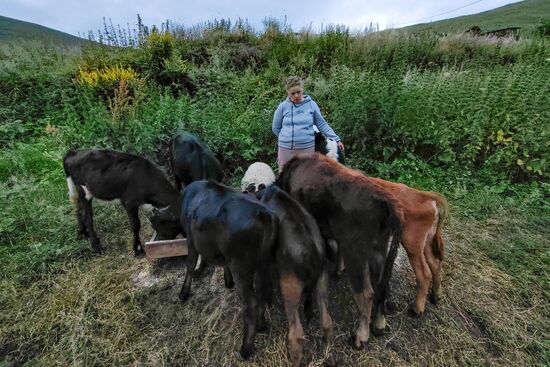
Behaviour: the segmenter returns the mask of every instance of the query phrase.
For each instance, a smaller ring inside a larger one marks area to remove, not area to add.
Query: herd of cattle
[[[399,243],[404,246],[418,284],[416,299],[410,310],[413,315],[423,314],[431,283],[431,299],[435,304],[441,295],[441,267],[444,251],[441,229],[447,208],[446,200],[437,193],[415,190],[404,185],[366,176],[360,171],[349,168],[338,162],[330,144],[318,133],[316,144],[318,153],[296,157],[289,161],[277,178],[268,165],[258,162],[249,167],[242,181],[242,190],[235,190],[222,184],[222,166],[205,144],[192,134],[180,132],[170,142],[170,163],[176,188],[156,165],[141,156],[104,149],[79,152],[69,151],[63,160],[71,201],[75,204],[78,224],[77,236],[89,238],[93,251],[102,252],[100,241],[94,229],[91,202],[93,198],[110,201],[118,198],[127,212],[133,233],[134,252],[137,257],[145,252],[139,237],[140,225],[138,211],[140,206],[150,204],[155,208],[149,220],[159,239],[172,239],[181,233],[187,237],[188,251],[185,277],[179,297],[183,302],[189,297],[193,274],[200,271],[207,263],[224,267],[225,287],[237,286],[243,301],[243,338],[239,356],[246,359],[252,354],[255,333],[266,328],[265,309],[270,302],[272,290],[272,272],[276,274],[289,326],[288,345],[293,366],[299,365],[303,357],[304,334],[299,315],[299,308],[303,299],[305,316],[311,318],[314,301],[319,309],[321,329],[326,343],[333,338],[333,323],[327,306],[328,292],[327,263],[332,262],[345,269],[358,310],[358,327],[351,341],[353,348],[361,349],[367,341],[371,331],[377,335],[385,329],[385,313],[390,278]],[[196,270],[199,254],[202,261]]]

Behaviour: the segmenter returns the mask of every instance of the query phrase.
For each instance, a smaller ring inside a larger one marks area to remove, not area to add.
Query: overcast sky
[[[287,0],[283,1],[249,0],[224,1],[218,0],[136,0],[132,1],[112,0],[0,0],[0,15],[35,23],[75,35],[82,34],[102,28],[104,17],[124,27],[128,24],[134,29],[137,22],[136,14],[140,14],[145,25],[159,25],[167,19],[171,21],[189,26],[194,25],[210,20],[224,18],[236,19],[240,17],[247,20],[256,30],[263,30],[262,22],[267,16],[283,20],[286,15],[287,22],[296,30],[310,25],[315,31],[328,24],[343,24],[357,30],[362,29],[371,22],[379,24],[380,28],[397,27],[418,23],[422,23],[485,11],[521,0],[325,0],[303,1]]]

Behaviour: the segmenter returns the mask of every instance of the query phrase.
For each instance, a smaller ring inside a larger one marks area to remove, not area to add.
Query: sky
[[[0,15],[34,23],[75,35],[86,35],[90,30],[95,31],[103,28],[103,17],[124,28],[136,28],[137,19],[136,14],[140,14],[144,24],[150,26],[155,25],[159,26],[168,19],[172,22],[189,26],[221,18],[235,20],[239,18],[245,19],[257,30],[263,30],[263,19],[270,18],[285,20],[295,31],[308,26],[317,31],[329,24],[347,25],[351,30],[362,30],[371,23],[379,25],[380,29],[400,27],[413,24],[433,21],[481,12],[516,2],[521,0],[323,0],[307,1],[285,0],[281,1],[249,0],[222,1],[218,0],[94,0],[90,1],[74,0],[0,0]]]

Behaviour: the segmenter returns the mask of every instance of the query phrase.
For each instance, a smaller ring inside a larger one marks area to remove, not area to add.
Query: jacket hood
[[[293,104],[296,107],[298,107],[302,105],[311,101],[312,101],[311,97],[308,95],[304,95],[303,98],[303,100],[299,103],[296,104],[291,101],[289,97],[287,97],[286,101],[289,103]]]

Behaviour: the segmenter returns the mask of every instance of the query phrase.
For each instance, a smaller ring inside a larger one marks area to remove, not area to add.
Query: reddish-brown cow
[[[391,194],[389,198],[403,210],[397,212],[403,227],[402,238],[402,244],[406,251],[411,265],[415,275],[418,287],[415,304],[411,306],[411,312],[415,315],[423,314],[430,284],[433,280],[431,299],[434,304],[441,298],[441,270],[444,253],[444,242],[442,236],[442,224],[447,212],[448,206],[446,200],[440,194],[433,192],[425,192],[411,188],[403,184],[386,181],[379,178],[368,177],[370,182]]]

